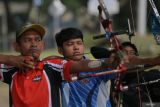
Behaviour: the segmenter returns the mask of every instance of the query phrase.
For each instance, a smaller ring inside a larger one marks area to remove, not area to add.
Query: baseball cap
[[[43,39],[43,35],[44,36],[46,31],[44,27],[42,25],[38,24],[26,24],[26,25],[20,28],[16,33],[16,39],[20,37],[20,35],[21,37],[23,33],[29,30],[33,30],[37,31],[40,35],[40,37],[41,35]]]

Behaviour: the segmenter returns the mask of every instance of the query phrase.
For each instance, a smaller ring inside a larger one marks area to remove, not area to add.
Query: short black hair
[[[135,55],[138,55],[138,51],[136,46],[134,46],[136,45],[131,43],[131,42],[123,42],[120,47],[122,49],[128,46],[129,47],[130,47],[135,51]]]
[[[76,28],[70,28],[72,27],[63,29],[55,35],[56,43],[58,47],[62,47],[64,42],[69,41],[67,40],[79,38],[82,39],[83,42],[83,33],[81,32],[82,31]]]

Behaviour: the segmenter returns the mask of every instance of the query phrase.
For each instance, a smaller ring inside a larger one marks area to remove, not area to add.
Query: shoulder
[[[62,57],[58,56],[51,56],[44,58],[42,61],[45,66],[54,67],[59,68],[63,68],[64,64],[66,64],[68,61]]]
[[[62,57],[60,56],[49,56],[41,60],[44,62],[49,63],[55,63],[60,64],[64,61],[66,60]]]
[[[60,60],[65,59],[63,57],[59,56],[49,56],[48,57],[41,59],[44,61],[53,60],[60,59],[58,60],[62,59]]]

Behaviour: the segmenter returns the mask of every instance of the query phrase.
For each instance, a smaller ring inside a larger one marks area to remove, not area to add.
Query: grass
[[[0,82],[0,107],[9,107],[9,96],[8,98],[9,94],[9,89],[7,84]]]

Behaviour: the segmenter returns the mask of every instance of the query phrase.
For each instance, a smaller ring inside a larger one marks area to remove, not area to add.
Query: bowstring
[[[132,23],[133,31],[135,34],[135,24],[133,11],[132,4],[132,0],[129,1],[130,7],[131,17]],[[138,93],[139,103],[140,107],[142,107],[142,102],[141,97],[140,86],[139,85],[137,91],[138,89]],[[139,74],[138,69],[136,75],[137,73],[136,77],[137,75],[138,84],[140,84]],[[130,40],[130,42],[131,42],[131,41]]]
[[[160,24],[160,16],[158,12],[157,8],[154,2],[154,0],[149,0],[151,6],[153,10],[158,21]]]
[[[133,11],[132,4],[132,0],[129,1],[130,7],[131,17],[133,30],[135,33],[135,24]]]
[[[148,88],[146,84],[144,84],[146,91],[147,91],[146,94],[148,96],[150,103],[151,107],[153,107],[153,101],[152,101],[150,93]],[[150,15],[151,13],[151,6],[148,11],[147,19],[147,23],[148,25]],[[144,77],[142,77],[143,81],[145,82],[146,81]],[[141,51],[142,45],[142,43],[140,47],[139,47]],[[137,73],[137,77],[140,77],[138,75]],[[144,70],[144,72],[145,72],[145,71]],[[140,82],[139,81],[139,83],[140,83]]]
[[[132,20],[133,26],[133,30],[135,33],[135,24],[133,12],[132,4],[132,0],[130,0],[130,8]],[[152,104],[152,100],[150,95],[149,90],[146,84],[145,87],[147,91],[147,95],[149,98],[151,106]],[[140,87],[138,87],[138,95],[140,102],[140,107],[142,107],[142,103],[141,96]],[[140,84],[140,79],[138,78],[140,78],[138,70],[137,69],[137,74],[138,84]],[[149,12],[149,13],[147,17],[147,24],[149,20],[149,16],[151,9],[150,7]],[[144,81],[145,81],[144,77],[143,80]],[[151,0],[149,0],[149,1],[150,1]]]
[[[151,107],[153,107],[153,101],[152,101],[150,93],[148,88],[146,84],[144,84],[144,85],[146,89],[147,93],[146,93],[148,98],[149,98],[150,103]],[[142,77],[143,81],[145,82],[147,81],[143,78],[145,77]]]
[[[146,93],[149,99],[151,107],[153,107],[153,104],[149,90],[146,84],[144,84],[147,91],[147,93]],[[156,18],[157,16],[157,12],[158,12],[153,0],[149,0],[150,3],[152,8],[154,9],[152,10],[156,10]],[[135,30],[134,20],[132,8],[131,3],[132,5],[131,1],[132,0],[130,0],[131,13],[132,17],[133,25],[134,32]],[[138,87],[139,93],[140,106],[142,106],[141,96],[140,93],[140,87]],[[151,8],[149,8],[149,11],[147,17],[147,24],[149,21],[150,14],[151,12]],[[137,74],[138,84],[140,84],[139,76],[139,72],[137,70]],[[143,81],[145,81],[144,77],[142,77]],[[159,21],[160,23],[160,20],[157,21]],[[159,19],[159,17],[157,18]]]
[[[153,10],[158,21],[159,23],[160,21],[160,19],[158,11],[153,0],[149,0],[151,7],[150,5],[149,12],[147,18],[147,22],[148,24],[150,13],[151,15],[151,8],[153,8]],[[146,84],[143,86],[145,86],[147,93],[146,93],[149,99],[151,107],[153,107],[153,101],[152,101],[150,93],[148,88]],[[146,81],[144,77],[142,78],[144,82]]]

